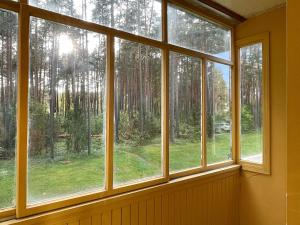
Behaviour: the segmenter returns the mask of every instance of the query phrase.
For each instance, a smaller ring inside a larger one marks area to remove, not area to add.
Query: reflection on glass
[[[15,148],[16,126],[16,121],[17,75],[17,14],[8,11],[0,10],[0,84],[0,210],[6,208],[15,207]]]
[[[114,156],[114,185],[122,185],[129,183],[136,182],[153,177],[162,176],[162,164],[161,160],[162,156],[161,133],[161,52],[159,49],[149,46],[116,38],[115,41],[115,102],[114,129],[115,133]]]
[[[179,8],[173,5],[169,4],[168,7],[168,32],[169,42],[172,44],[184,47],[216,56],[225,59],[230,60],[231,48],[231,31],[222,27],[199,16]]]
[[[105,147],[103,130],[105,109],[104,101],[105,95],[106,36],[35,18],[31,18],[30,51],[29,109],[28,150],[29,161],[28,166],[28,204],[56,199],[84,192],[102,189],[104,185]]]
[[[262,43],[258,43],[253,45],[247,46],[240,49],[240,89],[241,93],[240,95],[241,111],[240,118],[241,124],[240,131],[241,155],[241,159],[244,160],[256,163],[262,163],[263,161],[262,153],[263,149],[262,126],[263,126],[262,121],[263,116],[262,111],[263,107],[262,106],[263,91],[262,90]]]
[[[212,62],[207,62],[206,89],[206,102],[207,106],[206,113],[206,122],[207,144],[207,158],[208,164],[216,163],[232,159],[231,148],[232,144],[231,143],[231,79],[230,66]]]
[[[171,52],[170,57],[169,93],[169,110],[170,126],[169,130],[170,138],[170,144],[169,149],[170,153],[170,171],[173,172],[201,166],[201,86],[201,63],[200,59]]]
[[[81,19],[87,21],[96,23],[129,32],[135,34],[155,39],[161,39],[161,0],[104,0],[61,0],[57,1],[49,0],[29,0],[29,4],[62,14]]]

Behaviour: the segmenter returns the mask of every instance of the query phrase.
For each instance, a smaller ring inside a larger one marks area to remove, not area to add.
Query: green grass
[[[14,180],[15,174],[15,161],[13,160],[4,160],[0,161],[0,209],[3,208],[9,207],[13,205],[14,205],[14,201],[15,189],[15,178]]]
[[[94,152],[89,156],[83,154],[75,157],[69,156],[64,158],[60,157],[54,161],[37,158],[30,160],[28,178],[29,200],[33,202],[48,200],[54,198],[67,196],[81,192],[102,189],[104,185],[104,164],[105,158],[103,150],[99,150]],[[114,183],[119,184],[137,180],[146,177],[151,177],[161,175],[161,141],[158,137],[150,144],[143,146],[134,147],[120,144],[115,146],[114,159]],[[193,142],[181,139],[177,139],[174,143],[170,144],[170,160],[171,172],[198,166],[200,161],[200,142]],[[2,160],[0,163],[0,208],[4,208],[13,205],[15,189],[14,178],[14,160]],[[208,151],[208,162],[211,163],[227,160],[230,156],[230,150],[228,147],[230,143],[229,134],[216,135],[214,141],[210,138],[207,143]],[[249,155],[257,152],[255,147],[257,138],[255,134],[247,134],[244,139],[247,143],[244,148],[244,152]],[[97,146],[94,142],[92,146]]]
[[[241,149],[242,157],[245,157],[262,153],[262,133],[260,132],[254,132],[252,133],[246,133],[241,135]]]

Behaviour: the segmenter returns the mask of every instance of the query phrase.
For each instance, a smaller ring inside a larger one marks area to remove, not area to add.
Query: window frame
[[[237,154],[237,162],[241,165],[243,170],[264,174],[269,175],[271,174],[271,165],[270,132],[270,91],[269,87],[270,85],[269,81],[270,77],[269,70],[269,54],[270,48],[269,44],[270,40],[270,32],[265,32],[260,34],[238,40],[236,42],[235,49],[236,47],[237,65],[237,83],[239,87],[237,94],[237,113],[238,131],[236,136],[238,149]],[[262,121],[263,127],[263,138],[262,136],[263,144],[262,154],[263,156],[263,161],[261,164],[248,161],[241,159],[241,150],[240,145],[241,143],[240,138],[241,134],[240,130],[241,124],[240,111],[241,113],[240,90],[241,75],[240,72],[241,68],[240,61],[240,49],[258,43],[262,43],[262,60],[263,58],[262,67],[262,86],[263,94],[262,103],[263,111],[262,115],[263,115]]]
[[[223,64],[231,67],[232,92],[232,96],[235,96],[234,61],[234,27],[206,13],[202,10],[195,9],[192,5],[185,4],[178,0],[161,0],[162,9],[162,39],[158,40],[136,35],[123,31],[64,15],[35,7],[28,4],[28,0],[20,0],[16,2],[8,0],[2,0],[0,3],[0,8],[18,13],[18,75],[17,106],[16,167],[16,204],[15,208],[0,210],[0,220],[12,217],[20,218],[86,202],[160,184],[168,182],[172,179],[220,168],[234,164],[236,160],[235,132],[236,128],[235,103],[235,98],[232,99],[232,159],[223,162],[207,165],[205,129],[206,128],[205,105],[205,86],[206,66],[207,60],[214,62]],[[105,190],[100,192],[80,194],[70,197],[49,202],[45,202],[31,206],[27,204],[27,142],[28,108],[28,92],[29,70],[30,57],[29,53],[30,19],[31,16],[46,20],[87,30],[106,35],[107,39],[106,92],[106,149]],[[114,141],[113,137],[114,101],[114,38],[116,37],[148,45],[161,49],[162,53],[162,72],[161,76],[162,82],[161,86],[162,90],[162,111],[161,115],[162,133],[162,160],[163,176],[158,178],[144,180],[144,181],[114,188],[113,185],[113,149]],[[175,52],[189,56],[195,57],[202,61],[202,70],[201,74],[202,78],[202,133],[202,159],[199,163],[199,167],[176,172],[170,174],[169,167],[169,51]],[[167,14],[168,3],[173,4],[180,8],[201,16],[209,21],[227,29],[231,31],[231,60],[222,59],[214,56],[168,43]]]

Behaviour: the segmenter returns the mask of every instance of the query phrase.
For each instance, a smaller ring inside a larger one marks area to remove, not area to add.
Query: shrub
[[[15,150],[14,151],[15,146],[16,126],[16,116],[15,118],[16,113],[16,109],[15,105],[11,104],[11,105],[6,106],[6,111],[1,111],[0,114],[0,125],[1,123],[0,130],[0,152],[3,147],[2,151],[4,152],[5,156],[6,157],[10,158],[14,156]]]
[[[86,147],[88,143],[86,122],[83,110],[79,109],[70,111],[67,115],[65,120],[64,127],[68,136],[66,143],[67,145],[67,150],[71,152],[78,153],[82,152]]]
[[[141,125],[140,116],[138,112],[134,112],[129,118],[129,116],[127,111],[121,111],[120,113],[119,126],[119,134],[118,138],[119,142],[124,143],[135,146],[144,145],[146,144],[151,140],[156,137],[156,135],[160,133],[160,117],[154,115],[150,113],[147,113],[144,118],[143,131],[141,129]]]
[[[254,128],[254,117],[252,113],[249,105],[248,105],[241,107],[241,128],[242,132],[248,132],[253,130]]]
[[[41,103],[32,100],[31,99],[29,108],[30,112],[30,122],[29,120],[30,128],[30,144],[29,142],[30,148],[30,154],[33,155],[41,155],[48,145],[49,134],[47,133],[48,127],[48,119],[49,115],[48,113],[45,105]]]

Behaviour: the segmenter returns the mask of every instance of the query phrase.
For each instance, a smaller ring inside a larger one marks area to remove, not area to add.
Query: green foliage
[[[13,105],[6,108],[5,113],[4,112],[0,112],[0,121],[4,126],[5,127],[0,127],[0,146],[4,148],[6,152],[6,157],[10,158],[14,156],[15,139],[16,133],[16,109],[15,105]]]
[[[87,133],[87,129],[85,117],[83,110],[79,109],[75,110],[71,110],[71,111],[67,113],[67,115],[65,119],[64,127],[66,131],[67,135],[68,134],[66,142],[67,146],[67,151],[70,152],[79,153],[83,151],[86,147],[88,143]]]
[[[103,115],[101,112],[100,114],[91,118],[91,135],[99,135],[103,133]]]
[[[196,142],[200,140],[201,136],[201,124],[200,119],[197,119],[192,116],[186,116],[188,117],[184,119],[179,122],[179,131],[177,139],[178,138],[183,138],[192,142]]]
[[[128,113],[124,111],[120,111],[119,132],[119,139],[120,143],[125,143],[129,145],[136,146],[143,145],[147,143],[157,135],[157,133],[160,133],[160,117],[155,116],[149,113],[146,113],[146,115],[144,119],[144,128],[145,129],[141,130],[141,124],[139,119],[140,117],[138,112],[133,113],[131,117],[129,117]]]
[[[249,105],[244,105],[241,109],[241,131],[244,132],[249,132],[253,130],[254,130],[254,117],[252,113]]]
[[[214,120],[213,116],[209,115],[207,115],[207,121],[206,125],[207,131],[207,135],[210,139],[213,135],[214,133],[214,125],[213,127]]]
[[[47,133],[49,122],[48,120],[49,116],[46,106],[43,104],[33,100],[32,101],[31,99],[29,109],[30,107],[30,132],[30,143],[29,141],[30,149],[30,154],[33,155],[40,155],[45,151],[48,146],[49,141],[47,137],[48,137],[48,133]]]

